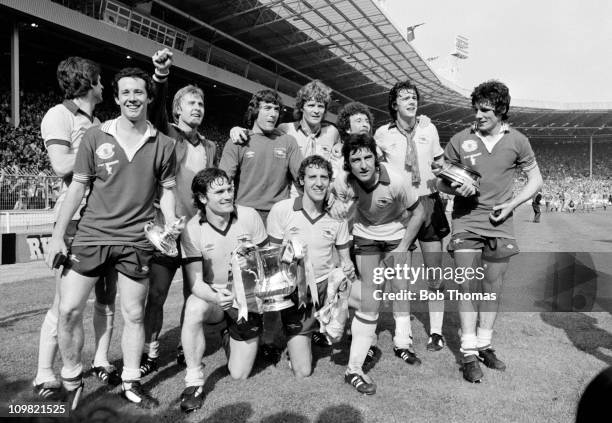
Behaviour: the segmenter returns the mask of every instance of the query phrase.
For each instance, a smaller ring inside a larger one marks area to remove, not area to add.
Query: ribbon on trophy
[[[340,340],[344,332],[344,328],[348,315],[348,299],[350,292],[350,283],[342,269],[336,268],[330,272],[328,277],[327,296],[326,303],[322,308],[315,312],[315,317],[320,323],[320,332],[326,336],[330,342],[334,343]]]
[[[245,259],[247,255],[251,253],[257,249],[256,245],[244,238],[239,245],[232,252],[230,261],[231,265],[233,282],[232,283],[232,292],[234,296],[234,300],[237,306],[238,314],[238,320],[243,319],[248,321],[248,303],[242,275],[243,266],[241,266],[241,260]],[[256,255],[257,263],[258,273],[263,276],[263,265]],[[262,306],[262,301],[257,297],[255,297],[258,311],[261,312]],[[258,275],[252,275],[257,279]]]
[[[309,288],[314,305],[318,306],[318,292],[312,263],[309,256],[307,246],[297,239],[291,238],[287,244],[281,260],[285,263],[290,263],[296,259],[300,265],[298,265],[297,270],[298,309],[307,306],[307,291]]]

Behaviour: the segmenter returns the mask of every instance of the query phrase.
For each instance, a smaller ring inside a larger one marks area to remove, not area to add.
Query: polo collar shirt
[[[478,136],[489,153],[491,153],[496,144],[501,140],[504,135],[509,132],[509,126],[507,123],[503,122],[501,125],[499,133],[494,137],[490,141],[477,130],[476,124],[472,124],[472,132]]]
[[[242,145],[227,142],[220,160],[219,168],[225,171],[236,186],[236,203],[245,206],[252,207],[258,210],[269,211],[274,204],[289,197],[290,187],[293,181],[297,181],[299,168],[303,159],[294,137],[283,133],[277,129],[268,134],[255,133],[249,130],[249,141]]]
[[[99,127],[91,128],[84,136],[75,161],[73,181],[92,186],[74,241],[74,245],[130,245],[146,249],[153,249],[144,234],[144,225],[154,217],[155,211],[153,203],[158,196],[158,187],[170,189],[175,186],[175,166],[174,143],[172,139],[158,132],[149,123],[145,135],[132,147],[117,137],[117,119],[106,122]]]
[[[199,132],[195,131],[189,134],[186,133],[175,124],[171,124],[178,136],[174,139],[177,141],[185,141],[189,143],[194,146],[205,143],[205,137],[200,134]]]
[[[431,169],[432,162],[444,155],[444,151],[440,145],[439,140],[439,136],[436,127],[431,123],[425,126],[418,121],[413,130],[420,176],[420,183],[415,188],[419,196],[431,194],[437,192],[436,183],[437,179]],[[375,133],[374,137],[377,145],[384,154],[386,162],[390,165],[401,171],[405,171],[405,167],[407,143],[406,137],[398,130],[396,122],[392,122],[380,127]]]
[[[407,224],[407,211],[413,211],[418,205],[418,196],[412,186],[407,173],[385,164],[380,164],[378,182],[374,187],[366,188],[350,175],[345,174],[341,177],[334,180],[334,189],[339,198],[354,201],[356,210],[355,221],[353,229],[353,235],[372,240],[398,240],[404,237]]]
[[[246,239],[260,246],[266,243],[268,238],[264,225],[257,211],[252,208],[237,205],[234,212],[225,228],[218,228],[208,222],[204,214],[200,212],[188,222],[180,238],[183,261],[190,261],[203,260],[203,280],[217,290],[226,288],[231,290],[231,261],[232,253],[241,242]],[[244,278],[245,284],[253,283],[252,279]],[[248,292],[253,290],[245,286]]]
[[[91,115],[87,114],[86,112],[79,108],[77,104],[74,101],[70,100],[63,100],[62,105],[68,109],[72,114],[76,116],[80,114],[87,118],[92,124],[93,124],[96,118],[95,118]]]
[[[84,134],[89,128],[101,124],[98,119],[88,114],[79,108],[73,100],[64,100],[63,102],[54,106],[46,112],[41,122],[41,134],[44,144],[47,149],[52,145],[57,145],[64,146],[68,148],[67,154],[76,154]],[[72,172],[62,178],[63,183],[55,207],[55,220],[57,220],[58,215],[61,205],[64,201],[67,189],[72,180]],[[78,220],[81,216],[79,208],[72,217],[73,220]],[[83,199],[82,206],[86,203]]]
[[[525,136],[508,125],[504,125],[497,139],[489,143],[481,137],[474,127],[467,128],[452,137],[445,150],[446,159],[457,161],[475,170],[481,174],[479,193],[475,196],[467,198],[455,195],[453,214],[453,233],[469,231],[485,236],[514,238],[513,222],[511,217],[495,227],[489,220],[489,215],[492,211],[494,206],[512,200],[514,181],[517,170],[529,171],[537,165],[534,153],[528,140]]]
[[[287,123],[278,126],[281,130],[295,138],[302,154],[305,159],[309,155],[316,154],[321,156],[330,161],[333,145],[339,141],[339,135],[337,129],[331,124],[323,123],[316,133],[312,133],[309,128],[304,126],[299,120],[295,122]],[[309,145],[311,137],[314,142],[314,151],[309,151]]]
[[[290,239],[295,238],[307,245],[310,258],[313,265],[316,282],[321,282],[327,279],[328,275],[335,267],[333,257],[333,248],[339,249],[348,248],[350,244],[348,225],[347,220],[338,220],[331,217],[326,211],[315,218],[311,217],[303,207],[303,196],[284,200],[274,205],[268,216],[267,225],[268,233],[272,242],[279,244]]]

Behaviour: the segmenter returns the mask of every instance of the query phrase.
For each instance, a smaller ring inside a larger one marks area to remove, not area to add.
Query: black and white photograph
[[[22,422],[205,422],[218,423],[523,422],[595,423],[612,421],[612,93],[608,83],[612,62],[612,3],[605,1],[355,0],[0,0],[0,420]]]

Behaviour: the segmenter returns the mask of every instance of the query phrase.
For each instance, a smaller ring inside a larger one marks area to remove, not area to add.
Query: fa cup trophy
[[[290,296],[298,289],[298,306],[305,304],[308,289],[316,288],[312,271],[312,266],[308,260],[305,246],[297,240],[292,240],[281,246],[272,246],[260,248],[249,242],[243,242],[234,250],[232,262],[233,287],[240,316],[246,316],[246,308],[252,295],[256,300],[260,313],[283,310],[292,307],[294,303]]]

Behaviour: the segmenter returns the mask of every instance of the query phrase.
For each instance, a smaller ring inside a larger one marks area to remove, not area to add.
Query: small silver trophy
[[[172,257],[176,257],[178,254],[177,239],[185,225],[185,215],[169,225],[164,225],[158,222],[154,221],[149,222],[145,225],[144,230],[146,237],[154,247],[165,255]]]
[[[449,183],[449,184],[455,182],[464,185],[470,185],[474,187],[477,193],[479,191],[480,185],[481,174],[470,167],[457,161],[450,161],[445,163],[441,170],[437,175],[438,177],[443,179]]]

